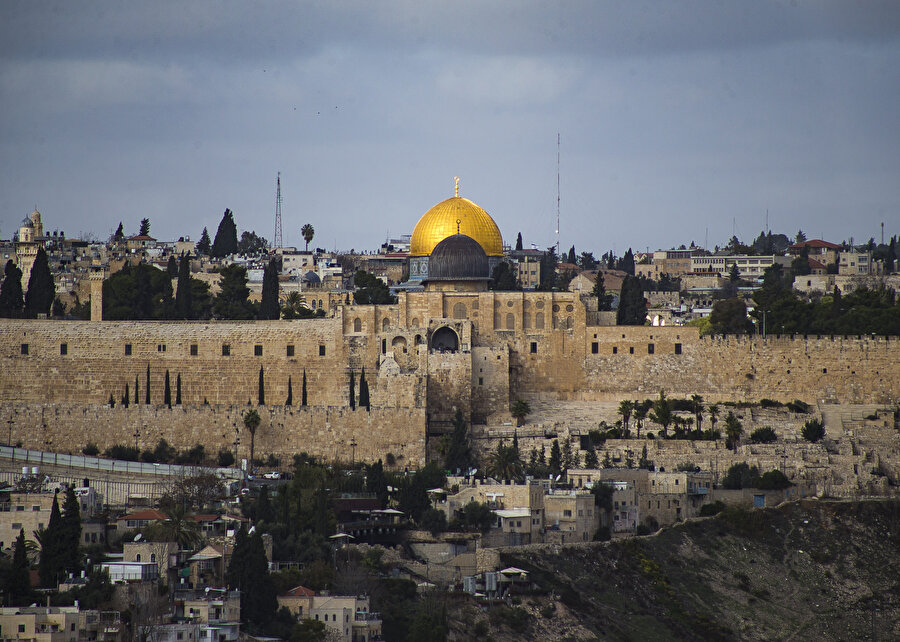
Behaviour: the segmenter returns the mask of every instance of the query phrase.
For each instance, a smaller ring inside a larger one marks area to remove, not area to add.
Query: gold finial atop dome
[[[454,176],[455,186],[455,197],[459,197],[459,183],[460,179],[457,175],[455,178]]]
[[[410,257],[429,256],[436,245],[446,238],[455,234],[463,234],[476,240],[482,247],[487,255],[497,257],[503,256],[502,236],[495,222],[486,211],[473,202],[463,197],[455,196],[445,200],[429,209],[420,219],[414,229],[411,240]]]

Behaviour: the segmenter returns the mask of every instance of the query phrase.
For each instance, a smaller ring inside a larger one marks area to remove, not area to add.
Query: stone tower
[[[94,266],[90,273],[90,289],[91,293],[90,298],[91,304],[90,321],[102,321],[102,290],[104,278],[104,271],[102,267]]]

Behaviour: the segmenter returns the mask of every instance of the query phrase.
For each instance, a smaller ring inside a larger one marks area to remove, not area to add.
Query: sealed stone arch
[[[431,349],[447,352],[456,352],[459,348],[459,338],[456,332],[447,326],[443,326],[435,331],[431,338]]]
[[[361,319],[357,317],[357,318],[354,319],[353,324],[353,332],[362,332],[362,323]]]
[[[457,302],[453,308],[453,319],[467,319],[467,309],[465,303],[461,302]]]
[[[395,354],[403,353],[407,353],[407,341],[405,337],[401,336],[396,336],[392,341],[392,349]]]
[[[387,331],[390,327],[390,323],[388,318],[384,318],[382,322],[382,329],[383,331]]]

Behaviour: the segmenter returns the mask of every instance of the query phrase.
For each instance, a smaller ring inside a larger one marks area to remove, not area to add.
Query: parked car
[[[281,478],[281,474],[277,471],[272,471],[264,474],[265,479],[279,479]]]

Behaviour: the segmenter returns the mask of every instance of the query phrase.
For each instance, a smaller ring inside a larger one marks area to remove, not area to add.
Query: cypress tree
[[[175,400],[176,405],[182,405],[181,386],[181,376],[179,372],[176,379],[176,402]]]
[[[263,368],[261,365],[259,373],[258,390],[258,405],[265,405],[264,375]]]
[[[301,398],[301,406],[306,408],[307,404],[307,381],[305,369],[303,371],[302,387]]]
[[[126,409],[129,407],[130,397],[130,392],[128,383],[125,383],[125,389],[124,394],[122,400],[122,404]]]
[[[287,399],[285,403],[286,406],[292,406],[292,400],[293,402],[292,393],[292,383],[291,378],[289,375],[288,388],[288,394]]]
[[[39,564],[39,574],[41,586],[47,588],[55,588],[61,566],[60,562],[61,552],[60,548],[62,544],[61,536],[62,521],[58,501],[58,493],[55,493],[48,525],[41,535],[41,552]]]
[[[174,255],[170,255],[169,259],[168,259],[166,271],[170,279],[177,277],[179,271],[178,264]]]
[[[150,366],[148,363],[146,376],[145,399],[145,405],[151,405],[150,378]]]
[[[277,606],[274,586],[269,579],[268,564],[261,536],[258,530],[249,536],[243,528],[238,534],[226,577],[229,588],[240,590],[242,595],[241,610],[241,618],[242,622],[260,625],[267,623],[274,617]]]
[[[238,249],[237,229],[230,209],[226,209],[217,230],[210,253],[213,258],[219,258],[236,253]]]
[[[623,281],[620,298],[620,302],[617,314],[617,325],[644,325],[646,318],[646,304],[644,299],[640,281],[636,278],[629,275]]]
[[[62,570],[75,573],[79,567],[79,558],[78,553],[82,529],[79,503],[74,491],[74,487],[70,485],[67,490],[63,506],[61,521],[60,547]]]
[[[364,367],[361,372],[359,387],[360,387],[359,402],[359,407],[365,407],[367,413],[370,409],[369,387],[365,377]]]
[[[140,403],[139,398],[139,386],[138,377],[136,374],[135,379],[135,385],[134,387],[135,391],[134,402],[136,406]]]
[[[39,314],[49,314],[55,294],[55,284],[49,266],[47,254],[44,248],[40,248],[32,268],[29,280],[27,293],[25,297],[25,312],[27,317],[34,318]]]
[[[277,320],[280,316],[280,310],[278,300],[279,289],[278,274],[278,265],[276,259],[272,258],[264,270],[261,301],[258,316],[259,320]]]
[[[356,410],[355,384],[355,373],[351,370],[350,374],[349,397],[349,401],[351,409]]]
[[[168,368],[165,373],[164,386],[164,404],[168,406],[171,410],[172,402],[171,397],[170,378],[170,374]]]
[[[517,238],[515,248],[517,251],[523,249],[523,245],[521,232],[517,233]]]
[[[24,307],[24,301],[21,282],[22,272],[10,259],[5,266],[4,275],[4,279],[0,288],[0,317],[9,317],[14,318],[20,316]]]
[[[8,575],[4,592],[9,595],[9,604],[13,606],[21,606],[26,605],[30,602],[31,594],[29,571],[29,565],[26,553],[26,545],[24,532],[21,528],[15,542],[12,567]]]
[[[208,231],[205,226],[202,231],[200,239],[195,246],[196,251],[201,254],[208,255],[211,249],[211,242]]]
[[[193,296],[190,272],[190,264],[189,257],[185,256],[181,258],[178,272],[178,276],[175,303],[176,317],[180,319],[189,319],[193,318]]]

